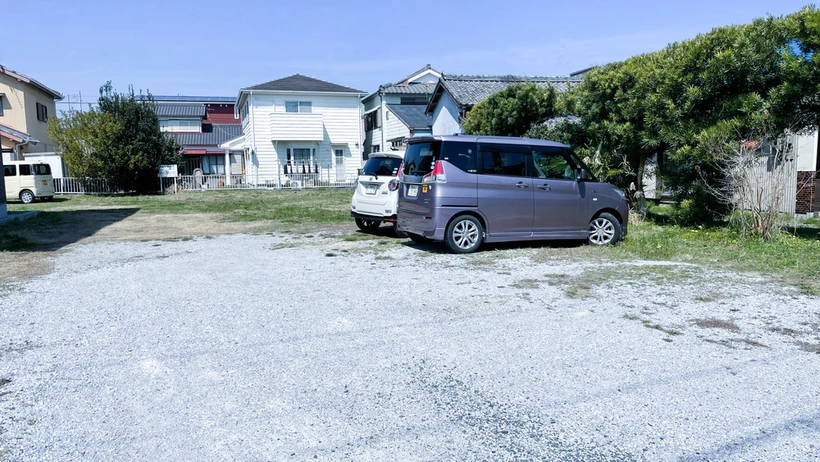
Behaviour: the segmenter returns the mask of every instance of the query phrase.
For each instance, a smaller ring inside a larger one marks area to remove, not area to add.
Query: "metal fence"
[[[84,181],[78,178],[65,177],[61,178],[53,178],[55,194],[59,195],[104,194],[113,194],[124,193],[119,189],[111,181],[104,179],[85,179]]]
[[[182,175],[172,178],[159,178],[157,184],[158,192],[169,193],[183,191],[197,191],[243,189],[304,189],[353,187],[357,175],[337,175],[336,171],[330,168],[322,168],[317,165],[288,164],[280,166],[274,176],[260,177],[249,175],[206,175],[198,172],[193,175]],[[54,178],[55,194],[61,195],[78,194],[120,194],[124,192],[105,179],[88,179],[81,181],[76,178]]]

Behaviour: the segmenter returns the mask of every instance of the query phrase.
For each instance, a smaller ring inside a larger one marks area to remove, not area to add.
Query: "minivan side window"
[[[545,147],[543,148],[537,148],[533,149],[533,157],[534,171],[532,176],[537,178],[575,180],[575,172],[573,166],[565,155],[563,149]]]
[[[50,167],[50,165],[46,164],[34,164],[33,166],[32,164],[33,174],[36,175],[47,175],[51,174]]]
[[[461,170],[467,173],[477,173],[477,153],[476,144],[469,142],[446,141],[442,143],[440,158],[449,162]]]
[[[4,165],[4,175],[5,177],[12,176],[16,176],[16,165]]]
[[[31,165],[27,164],[22,164],[20,165],[19,166],[19,172],[20,176],[27,176],[32,174],[31,171]]]
[[[481,144],[479,147],[482,164],[482,173],[490,175],[519,176],[527,176],[527,159],[530,154],[527,146],[488,144]]]

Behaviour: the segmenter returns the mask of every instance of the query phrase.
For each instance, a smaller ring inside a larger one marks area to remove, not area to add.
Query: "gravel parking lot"
[[[820,460],[820,300],[752,276],[732,274],[690,265],[631,262],[588,262],[573,258],[572,249],[502,248],[461,256],[384,237],[368,239],[335,231],[311,235],[243,234],[175,241],[99,242],[76,245],[53,257],[54,271],[29,281],[0,286],[0,460],[527,460]]]

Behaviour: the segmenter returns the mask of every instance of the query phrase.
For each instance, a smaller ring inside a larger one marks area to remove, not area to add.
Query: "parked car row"
[[[599,181],[569,146],[551,141],[524,138],[454,135],[410,138],[404,155],[381,153],[372,154],[358,177],[350,211],[360,229],[367,232],[375,230],[383,222],[392,223],[397,233],[419,243],[442,241],[455,253],[474,252],[485,242],[583,239],[594,245],[615,244],[627,234],[628,207],[624,192],[613,185]]]

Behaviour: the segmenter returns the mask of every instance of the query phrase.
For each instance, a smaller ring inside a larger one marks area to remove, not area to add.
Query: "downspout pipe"
[[[31,138],[26,138],[20,143],[16,143],[13,149],[13,151],[15,155],[15,160],[23,160],[22,156],[20,155],[19,148],[23,146],[27,145],[30,143],[36,145],[39,141],[35,139]]]
[[[386,108],[384,106],[383,96],[384,94],[383,87],[380,87],[379,91],[380,107],[378,114],[380,114],[380,118],[381,138],[380,149],[381,153],[386,151],[385,146],[385,124],[384,124]]]

